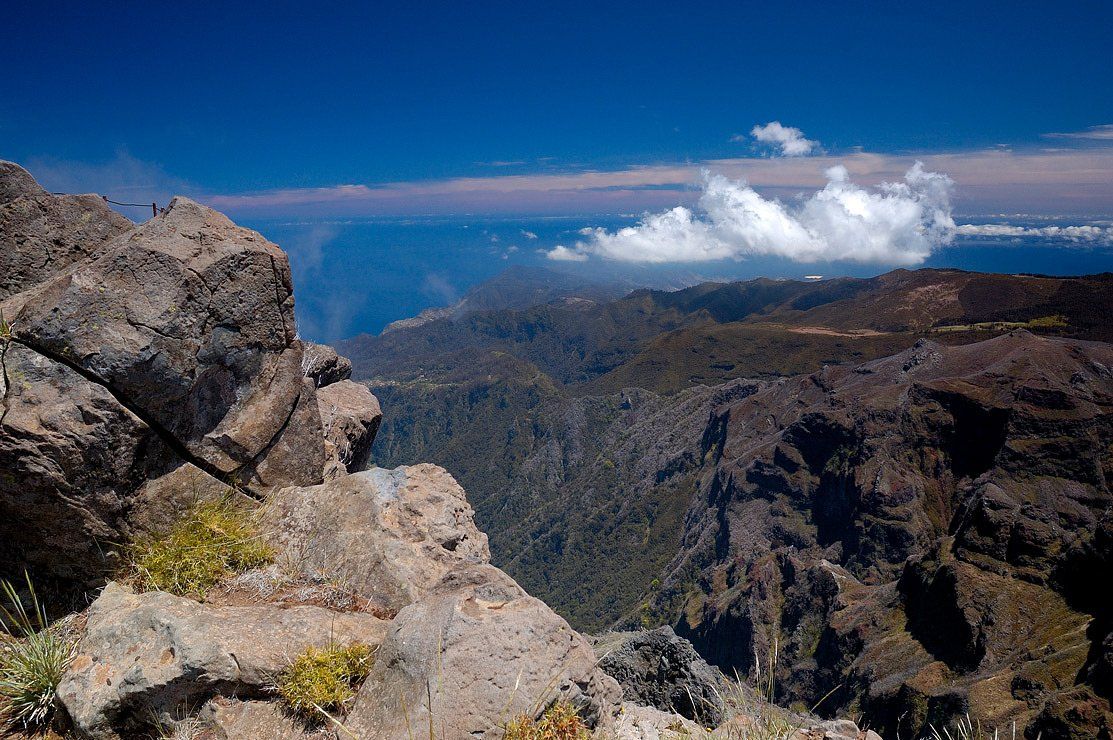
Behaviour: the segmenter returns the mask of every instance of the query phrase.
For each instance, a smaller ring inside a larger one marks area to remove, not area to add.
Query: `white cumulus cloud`
[[[556,261],[587,261],[588,255],[583,251],[579,251],[561,245],[559,245],[545,253],[548,259]]]
[[[655,263],[740,259],[754,255],[778,256],[804,263],[839,260],[914,266],[923,262],[937,246],[951,242],[955,232],[950,201],[953,182],[944,174],[927,172],[918,161],[899,183],[884,183],[871,190],[852,183],[844,166],[829,167],[826,186],[805,199],[788,204],[763,196],[743,181],[705,173],[704,188],[695,211],[683,206],[644,217],[639,224],[610,232],[599,227],[582,232],[587,238],[570,247],[560,245],[546,254],[553,260],[583,260],[592,255],[620,261]]]
[[[755,125],[751,130],[750,134],[757,141],[779,150],[781,155],[787,157],[806,156],[819,148],[818,142],[805,138],[801,129],[783,125],[778,121],[773,121],[765,125]],[[744,137],[734,137],[736,141]]]

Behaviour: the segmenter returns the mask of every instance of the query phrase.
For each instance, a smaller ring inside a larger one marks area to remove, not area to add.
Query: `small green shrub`
[[[540,719],[534,719],[525,715],[516,718],[507,724],[503,740],[588,740],[592,737],[590,731],[571,703],[566,701],[558,701],[543,713]]]
[[[353,698],[359,685],[368,674],[373,663],[373,652],[369,646],[357,642],[347,646],[331,645],[323,649],[311,647],[297,657],[279,677],[275,689],[292,711],[309,718],[322,718],[326,712],[339,710]]]
[[[208,590],[227,578],[272,562],[274,554],[270,546],[261,539],[256,515],[228,497],[217,500],[197,502],[185,517],[164,533],[138,541],[132,548],[131,561],[139,588],[146,590],[159,590],[182,596],[189,595],[204,597]]]
[[[9,603],[8,607],[0,606],[0,729],[13,729],[18,726],[30,730],[43,726],[50,719],[55,703],[57,686],[76,653],[76,641],[69,637],[61,624],[51,625],[28,577],[27,584],[31,600],[31,610],[27,609],[13,585],[7,581],[0,581],[0,587]]]

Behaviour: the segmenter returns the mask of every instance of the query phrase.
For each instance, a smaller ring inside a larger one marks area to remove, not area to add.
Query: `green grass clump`
[[[366,644],[354,643],[346,646],[330,645],[323,649],[311,647],[297,657],[279,677],[275,689],[292,711],[310,718],[325,718],[328,712],[342,709],[355,695],[355,691],[368,674],[373,664],[373,651]]]
[[[0,587],[9,602],[7,607],[0,605],[0,717],[0,730],[10,730],[20,727],[31,730],[44,726],[50,718],[55,704],[57,685],[76,654],[76,641],[70,638],[60,624],[50,625],[28,577],[27,584],[31,599],[31,609],[27,609],[13,585],[7,581],[0,581]]]
[[[534,719],[525,715],[516,718],[507,724],[503,740],[589,740],[592,734],[572,704],[566,701],[558,701],[543,713],[540,719]]]
[[[145,590],[159,590],[182,596],[188,595],[204,597],[208,590],[227,578],[272,562],[274,553],[271,547],[261,538],[255,514],[227,497],[218,500],[197,502],[184,519],[176,523],[165,533],[139,541],[133,547],[131,560],[139,587]]]

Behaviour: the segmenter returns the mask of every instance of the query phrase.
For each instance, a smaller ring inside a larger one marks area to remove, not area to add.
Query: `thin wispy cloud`
[[[773,121],[763,125],[755,125],[750,132],[750,136],[760,144],[765,146],[780,156],[789,157],[798,157],[805,156],[819,151],[819,142],[807,139],[800,128],[782,125],[779,121]],[[746,137],[739,135],[731,139],[735,141],[745,141]]]
[[[870,190],[851,182],[848,170],[839,164],[826,170],[827,185],[806,199],[786,203],[762,196],[747,182],[705,172],[702,195],[695,210],[680,206],[645,217],[639,224],[612,232],[599,228],[587,230],[587,238],[570,247],[562,245],[547,253],[551,260],[585,259],[592,256],[626,262],[663,263],[742,259],[754,255],[775,256],[806,263],[841,260],[883,264],[914,265],[922,263],[934,249],[953,240],[955,225],[950,212],[953,183],[946,175],[926,171],[918,161],[905,174],[902,182],[884,183]]]
[[[542,172],[406,182],[354,183],[312,188],[280,188],[244,193],[212,193],[168,173],[157,163],[140,160],[124,152],[105,162],[91,163],[32,158],[25,163],[48,189],[65,192],[96,192],[138,202],[156,201],[164,205],[172,195],[185,194],[239,218],[295,217],[304,218],[426,214],[492,213],[558,214],[652,212],[678,205],[693,206],[700,195],[701,170],[709,169],[728,178],[743,180],[764,195],[788,200],[826,186],[825,171],[835,165],[845,166],[853,182],[871,183],[899,181],[916,160],[922,161],[926,170],[947,173],[955,180],[955,203],[966,212],[1109,213],[1113,197],[1113,146],[1066,147],[1055,149],[982,150],[904,155],[854,151],[838,157],[823,153],[807,157],[739,157],[589,171]]]
[[[460,293],[452,283],[443,275],[436,273],[427,273],[424,277],[420,290],[423,294],[437,305],[445,306],[454,304],[460,299]]]
[[[1094,141],[1106,141],[1113,142],[1113,124],[1103,124],[1090,127],[1082,131],[1070,132],[1059,132],[1043,134],[1047,138],[1085,140]]]
[[[695,202],[703,168],[737,179],[745,179],[754,189],[783,198],[825,187],[824,170],[843,164],[855,181],[873,183],[898,180],[919,159],[927,170],[947,173],[956,181],[956,202],[967,212],[1025,211],[1040,212],[1107,213],[1113,200],[1113,148],[1009,151],[996,149],[901,155],[856,151],[837,157],[826,154],[808,157],[742,157],[581,172],[539,173],[361,185],[351,184],[320,188],[293,188],[204,196],[206,203],[235,215],[264,217],[273,215],[342,216],[442,213],[618,213],[661,209],[678,203],[689,204]]]

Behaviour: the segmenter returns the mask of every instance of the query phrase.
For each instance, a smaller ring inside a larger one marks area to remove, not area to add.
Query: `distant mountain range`
[[[417,316],[392,322],[385,327],[382,333],[419,327],[439,319],[459,319],[482,310],[523,309],[564,298],[578,298],[600,301],[612,300],[630,292],[632,284],[613,281],[593,281],[580,276],[536,267],[512,266],[493,278],[474,287],[460,300],[451,306],[426,309]]]
[[[889,735],[913,736],[962,706],[1048,728],[1105,686],[1101,643],[1111,617],[1106,601],[1080,598],[1068,570],[1089,573],[1113,553],[1101,545],[1113,471],[1110,416],[1113,274],[1068,278],[983,274],[949,270],[899,270],[869,279],[708,283],[675,292],[638,290],[616,299],[576,295],[574,286],[552,288],[537,306],[499,304],[537,289],[528,275],[505,276],[484,305],[339,345],[387,409],[373,454],[382,466],[427,459],[443,465],[467,487],[496,562],[583,630],[634,624],[671,623],[727,670],[754,671],[754,655],[780,645],[779,690],[784,700],[810,706],[837,683],[828,711],[869,708]],[[1019,652],[1039,650],[1045,636],[1004,631],[1001,598],[1079,627],[1095,619],[1094,637],[1072,632],[1047,648],[1083,656],[1052,668],[1053,678],[1022,678]],[[988,686],[1011,680],[1039,684],[989,701]],[[997,505],[1011,511],[1007,533],[993,531]],[[1086,509],[1068,523],[1056,514],[1069,500]],[[1043,559],[1026,551],[1051,548]]]

